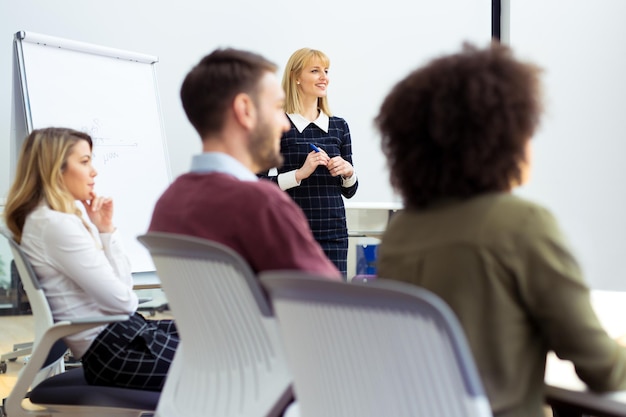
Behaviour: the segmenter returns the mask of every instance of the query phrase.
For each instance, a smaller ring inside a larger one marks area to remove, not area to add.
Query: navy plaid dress
[[[305,213],[314,236],[328,257],[337,267],[345,277],[347,273],[348,234],[343,196],[350,199],[356,192],[358,187],[358,181],[350,187],[342,187],[340,177],[332,177],[327,168],[320,165],[309,178],[303,180],[300,186],[285,190]],[[284,134],[281,139],[281,152],[284,157],[284,165],[278,169],[278,173],[288,172],[300,168],[311,150],[310,143],[322,148],[331,157],[340,156],[352,165],[351,137],[348,125],[344,119],[333,116],[329,118],[328,134],[312,122],[300,133],[292,122],[291,129]],[[278,177],[261,176],[276,182]]]
[[[173,320],[147,320],[137,312],[128,321],[110,323],[96,338],[81,359],[86,380],[93,385],[115,386],[158,391],[162,390],[167,373],[173,360],[176,349],[179,343],[179,335]]]

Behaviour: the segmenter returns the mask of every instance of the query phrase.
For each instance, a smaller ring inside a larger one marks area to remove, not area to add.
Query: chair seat
[[[35,404],[83,405],[155,410],[160,397],[161,392],[132,389],[121,389],[117,387],[113,387],[89,385],[84,376],[82,368],[76,368],[53,376],[44,380],[32,390],[29,396],[31,402]]]

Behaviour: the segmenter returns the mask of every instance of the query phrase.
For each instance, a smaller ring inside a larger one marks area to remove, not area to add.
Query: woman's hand
[[[308,178],[315,170],[318,166],[322,165],[327,166],[330,160],[330,159],[324,150],[320,149],[320,152],[312,151],[308,154],[306,159],[302,167],[296,170],[296,180],[299,182],[304,179]]]
[[[113,200],[109,197],[102,197],[98,196],[94,193],[92,193],[91,200],[82,200],[81,202],[85,208],[87,214],[92,223],[97,227],[99,233],[112,233],[115,229],[112,221],[113,215]]]
[[[330,173],[333,177],[340,176],[346,178],[350,178],[354,173],[354,169],[352,165],[340,156],[337,156],[330,159],[327,167]]]

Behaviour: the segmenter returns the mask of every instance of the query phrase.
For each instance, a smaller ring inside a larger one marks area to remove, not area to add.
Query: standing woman
[[[284,158],[284,165],[278,169],[278,175],[268,178],[277,182],[281,189],[285,190],[304,211],[314,236],[328,257],[346,277],[347,269],[348,235],[344,203],[342,197],[350,198],[357,192],[358,182],[352,163],[351,137],[348,125],[344,119],[332,115],[327,98],[329,59],[322,51],[306,48],[302,48],[294,52],[289,59],[284,72],[282,83],[286,96],[284,109],[291,122],[291,128],[281,138],[281,152]]]
[[[63,128],[49,128],[33,131],[23,143],[13,184],[9,192],[4,215],[8,228],[31,262],[43,288],[55,321],[68,320],[85,317],[127,314],[131,316],[129,320],[93,328],[65,338],[66,343],[76,358],[81,359],[86,379],[90,384],[126,387],[160,391],[180,340],[173,320],[146,320],[136,312],[138,301],[134,292],[130,264],[121,245],[119,234],[113,222],[113,199],[99,196],[94,192],[96,171],[92,165],[92,138],[85,133]],[[77,200],[82,204],[89,219],[85,219],[78,207]]]

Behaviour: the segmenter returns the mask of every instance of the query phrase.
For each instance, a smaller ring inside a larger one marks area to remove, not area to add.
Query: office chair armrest
[[[119,321],[124,321],[129,319],[129,315],[115,315],[111,316],[88,317],[71,321],[64,321],[58,322],[46,330],[41,339],[33,350],[30,359],[20,373],[14,386],[6,400],[5,409],[7,415],[18,415],[22,408],[21,403],[26,396],[38,373],[41,369],[45,362],[51,349],[58,340],[69,335],[76,333],[95,327]]]

